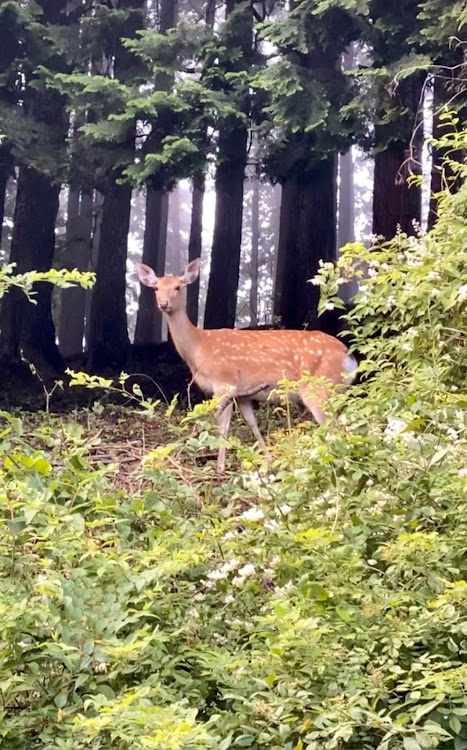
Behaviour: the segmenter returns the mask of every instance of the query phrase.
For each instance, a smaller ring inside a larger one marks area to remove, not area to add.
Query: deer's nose
[[[164,310],[168,308],[169,306],[169,302],[165,300],[159,303],[159,308],[162,310]]]

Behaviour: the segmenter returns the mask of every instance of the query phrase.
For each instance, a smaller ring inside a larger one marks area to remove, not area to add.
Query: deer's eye
[[[180,291],[181,288],[180,285],[178,285],[174,287],[175,291]]]
[[[156,293],[158,291],[158,287],[156,286],[153,287],[153,288]]]

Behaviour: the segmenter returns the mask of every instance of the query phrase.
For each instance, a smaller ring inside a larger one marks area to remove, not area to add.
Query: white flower
[[[467,284],[465,284],[460,287],[459,287],[458,291],[459,299],[464,300],[467,298]]]
[[[237,560],[233,559],[233,560],[225,562],[220,569],[222,573],[226,574],[236,569],[240,564],[241,563]]]
[[[226,604],[230,604],[234,602],[235,601],[235,597],[231,594],[228,594],[225,598],[224,600]]]
[[[320,277],[316,277],[314,278],[309,280],[312,285],[319,286],[324,284],[325,282],[324,278]]]
[[[271,531],[275,531],[278,528],[279,524],[273,519],[266,521],[265,525],[265,529],[266,528]]]
[[[264,517],[264,512],[260,508],[256,508],[252,507],[240,515],[239,518],[247,520],[256,522],[262,520]]]
[[[393,417],[388,417],[388,425],[385,431],[385,435],[389,432],[396,435],[402,433],[406,429],[407,425],[405,421],[401,419]]]
[[[249,563],[248,563],[238,570],[238,575],[242,578],[247,578],[253,576],[255,573],[255,568],[253,564]]]
[[[222,540],[224,541],[228,541],[235,538],[238,534],[238,532],[236,531],[230,531],[223,535]]]
[[[276,512],[281,515],[287,515],[291,512],[292,508],[291,506],[286,503],[285,503],[278,507],[278,508]]]
[[[333,310],[334,308],[334,304],[331,302],[327,302],[325,306],[325,309],[328,310]]]
[[[377,565],[377,560],[373,559],[368,559],[367,561],[368,565],[373,566]]]
[[[467,477],[467,468],[463,468],[458,471],[458,476],[461,477]]]
[[[227,573],[221,570],[212,570],[207,576],[208,579],[213,581],[218,580],[224,579],[227,577]]]

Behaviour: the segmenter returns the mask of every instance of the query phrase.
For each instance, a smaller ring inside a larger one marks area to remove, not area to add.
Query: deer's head
[[[182,290],[185,286],[194,282],[199,274],[200,259],[198,258],[189,263],[181,276],[169,276],[157,277],[153,269],[142,263],[137,265],[137,272],[140,283],[154,290],[157,304],[162,313],[169,315],[185,306],[184,300],[182,294]]]

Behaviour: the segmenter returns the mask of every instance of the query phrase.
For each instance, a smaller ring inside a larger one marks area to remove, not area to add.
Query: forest
[[[0,750],[467,750],[467,192],[466,53],[467,3],[457,0],[0,0]],[[330,389],[328,420],[318,425],[289,398],[301,385],[284,378],[275,387],[275,400],[256,409],[267,455],[238,418],[227,438],[216,426],[220,398],[202,399],[175,350],[151,289],[138,283],[139,262],[175,277],[200,257],[202,274],[187,285],[187,313],[193,324],[233,336],[300,335],[315,328],[345,340],[359,373],[347,390]],[[224,472],[216,472],[214,458],[228,448]]]
[[[338,329],[337,316],[317,317],[318,289],[309,283],[322,262],[335,261],[338,248],[356,239],[370,242],[372,234],[391,239],[398,229],[413,236],[417,226],[432,227],[437,216],[436,194],[440,193],[442,150],[430,147],[430,138],[443,135],[446,113],[461,106],[464,95],[464,3],[447,1],[307,0],[288,7],[280,0],[261,3],[169,0],[137,2],[36,1],[0,3],[0,213],[2,259],[19,273],[64,269],[96,273],[93,290],[78,286],[58,291],[46,283],[36,285],[34,307],[15,289],[3,300],[0,317],[0,353],[5,374],[24,358],[45,372],[61,373],[70,360],[93,372],[127,367],[132,348],[154,347],[167,337],[150,291],[138,285],[133,265],[141,259],[159,273],[180,273],[188,260],[202,256],[202,284],[188,289],[189,319],[207,328],[268,325]],[[356,287],[345,288],[343,296],[349,304]]]

